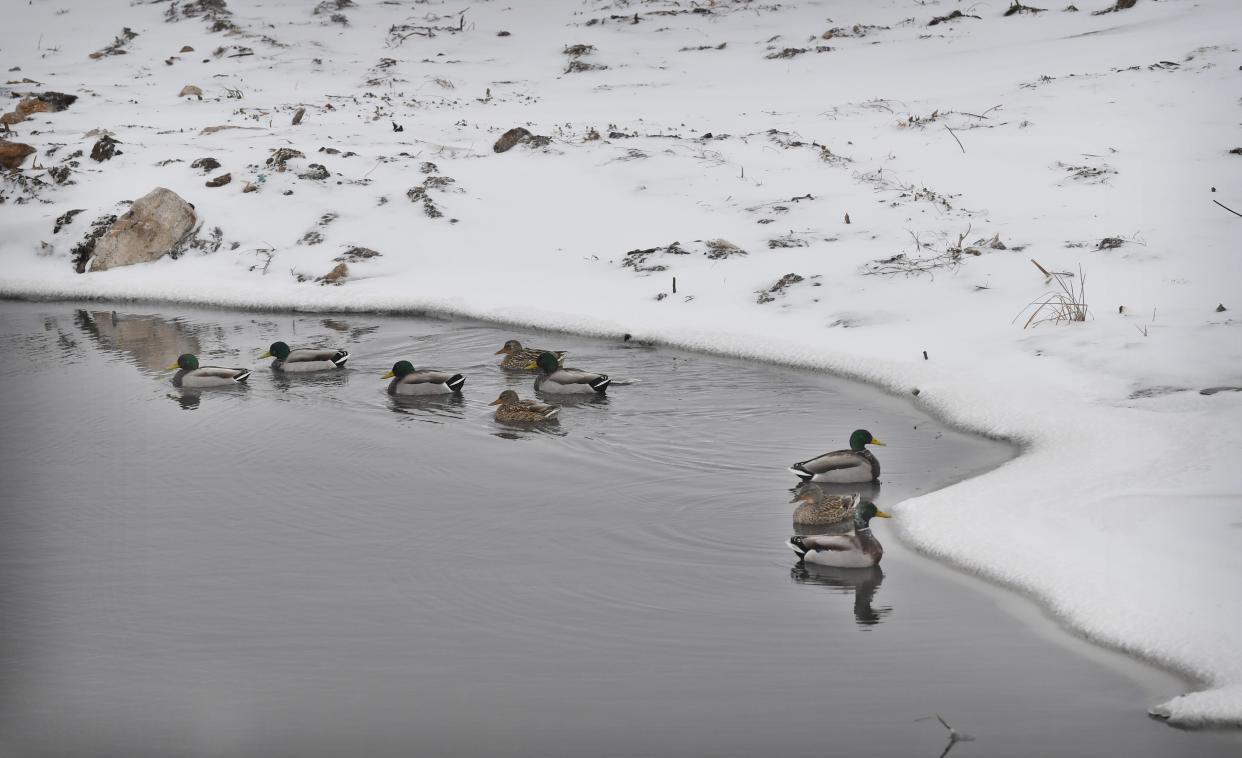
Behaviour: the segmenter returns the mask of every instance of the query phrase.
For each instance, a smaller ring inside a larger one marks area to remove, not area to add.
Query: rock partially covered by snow
[[[95,246],[93,258],[86,271],[101,271],[117,267],[153,261],[167,254],[194,229],[197,219],[194,207],[174,192],[162,187],[158,187],[134,202],[130,209],[117,220]]]
[[[36,150],[31,146],[23,143],[11,142],[0,139],[0,168],[11,170],[16,168],[31,154]]]

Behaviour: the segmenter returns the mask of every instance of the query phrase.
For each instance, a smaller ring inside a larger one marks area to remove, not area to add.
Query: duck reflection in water
[[[344,387],[348,382],[352,371],[347,370],[291,375],[282,371],[271,371],[271,382],[283,394],[298,389],[307,389],[313,392],[319,392],[330,388],[334,389]]]
[[[831,588],[835,594],[854,594],[853,611],[856,623],[859,627],[868,628],[879,624],[892,612],[892,607],[877,607],[873,605],[874,598],[883,581],[884,573],[879,566],[864,568],[837,568],[801,562],[792,568],[790,574],[793,581],[799,584],[825,586]]]
[[[177,403],[182,410],[192,411],[197,409],[201,402],[202,392],[190,389],[181,389],[179,392],[169,393],[167,397]]]
[[[461,394],[454,393],[441,395],[389,395],[389,408],[394,412],[421,421],[432,423],[442,423],[444,418],[453,418],[460,419],[465,417],[465,399]]]

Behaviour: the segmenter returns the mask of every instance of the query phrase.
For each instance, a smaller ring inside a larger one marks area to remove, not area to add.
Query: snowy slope
[[[0,295],[134,299],[316,310],[443,310],[510,323],[643,339],[831,371],[881,384],[968,428],[1022,442],[1025,454],[999,470],[897,507],[906,540],[974,572],[1023,588],[1083,635],[1189,673],[1203,688],[1153,709],[1179,725],[1242,724],[1242,595],[1231,586],[1242,571],[1242,393],[1199,389],[1241,385],[1242,220],[1212,201],[1242,211],[1237,49],[1242,7],[1232,0],[1141,2],[1129,10],[1093,15],[1104,3],[1004,16],[1005,5],[893,2],[341,2],[235,2],[214,33],[196,3],[36,2],[7,9],[9,29],[0,57],[14,93],[60,91],[82,96],[68,111],[36,114],[7,137],[40,149],[22,170],[48,187],[0,185]],[[172,188],[199,209],[203,244],[175,260],[77,275],[69,255],[93,220],[158,186]],[[1030,260],[1086,286],[1087,322],[1027,327],[1025,306],[1053,288]],[[81,156],[68,184],[56,185],[46,172],[94,145],[93,128],[113,132],[123,153],[104,163]],[[343,286],[315,284],[351,246],[371,247],[382,256],[353,264]],[[514,125],[552,141],[495,154],[492,143]],[[137,33],[120,55],[89,59],[125,28]],[[282,146],[304,153],[279,172],[265,163]],[[791,457],[820,451],[828,440],[790,440]],[[721,239],[746,252],[712,256],[708,241]],[[313,162],[329,169],[328,180],[298,178]],[[54,221],[71,208],[84,210],[57,234]],[[207,156],[222,166],[205,174],[189,164]],[[233,182],[209,189],[204,181],[228,171]],[[177,97],[190,83],[203,89],[203,99]],[[927,25],[957,9],[976,16]]]

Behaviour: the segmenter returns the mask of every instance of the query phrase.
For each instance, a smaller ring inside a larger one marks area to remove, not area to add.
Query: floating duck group
[[[857,484],[878,482],[880,462],[865,446],[884,446],[868,430],[857,430],[849,437],[849,449],[831,451],[791,465],[788,469],[801,479],[793,521],[798,526],[847,528],[848,533],[801,535],[791,537],[787,543],[801,561],[841,568],[865,568],[879,564],[884,550],[869,528],[871,519],[891,517],[859,493],[837,494],[823,491],[811,483]],[[566,352],[525,347],[516,339],[507,341],[494,355],[503,355],[500,368],[538,372],[533,385],[537,393],[603,395],[614,381],[607,375],[562,366]],[[416,368],[409,360],[400,360],[382,377],[390,380],[386,391],[393,396],[421,396],[460,393],[467,379],[463,374]],[[276,372],[303,373],[344,369],[351,355],[347,350],[324,348],[291,349],[284,341],[276,341],[258,359],[272,358],[271,369]],[[201,366],[195,354],[182,354],[167,370],[177,370],[171,382],[177,387],[198,388],[229,386],[248,381],[251,369]],[[507,423],[536,423],[556,420],[561,408],[535,400],[522,399],[514,390],[505,390],[489,405],[496,406],[495,420]]]
[[[851,533],[802,535],[791,537],[787,544],[798,556],[801,561],[839,568],[866,568],[878,565],[883,555],[883,547],[871,532],[870,523],[873,518],[890,518],[889,514],[881,510],[859,492],[841,494],[823,490],[813,483],[818,482],[833,484],[859,484],[879,482],[880,462],[865,446],[885,446],[869,432],[861,429],[850,434],[849,449],[832,451],[794,464],[788,468],[802,481],[794,501],[800,503],[792,516],[795,526],[826,528],[852,527]]]
[[[613,381],[609,376],[562,366],[566,352],[523,347],[518,340],[508,340],[496,354],[505,356],[499,366],[512,370],[535,370],[539,372],[534,383],[534,391],[555,394],[604,394]],[[409,360],[400,360],[382,378],[391,379],[386,392],[394,396],[441,395],[461,392],[466,380],[463,374],[416,368]],[[271,370],[286,373],[304,373],[343,369],[351,356],[347,350],[316,348],[291,349],[283,340],[273,343],[258,359],[273,358]],[[171,382],[177,387],[198,388],[229,386],[247,382],[251,374],[250,369],[202,366],[195,355],[186,353],[166,370],[177,370]],[[534,400],[523,400],[513,390],[506,390],[490,405],[499,406],[495,414],[499,421],[524,423],[554,420],[560,409]]]

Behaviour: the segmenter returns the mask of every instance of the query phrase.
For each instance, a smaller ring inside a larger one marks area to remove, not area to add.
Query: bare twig
[[[1242,217],[1242,213],[1240,213],[1228,207],[1216,200],[1213,200],[1214,203],[1235,215]]]
[[[952,135],[959,145],[959,146],[964,154],[966,151],[960,140],[950,127],[944,124],[944,128]]]
[[[941,753],[940,758],[945,758],[954,745],[960,742],[965,742],[974,741],[976,738],[972,735],[959,732],[943,719],[939,714],[935,714],[934,718],[942,724],[949,733],[949,741],[945,748]],[[915,720],[915,722],[929,720],[934,717],[923,717]]]
[[[958,111],[952,111],[952,113],[956,113],[960,115],[969,116],[978,119],[985,120],[989,120],[987,114],[994,110],[998,110],[1003,106],[997,105],[984,111],[982,114],[976,114],[968,112]]]

